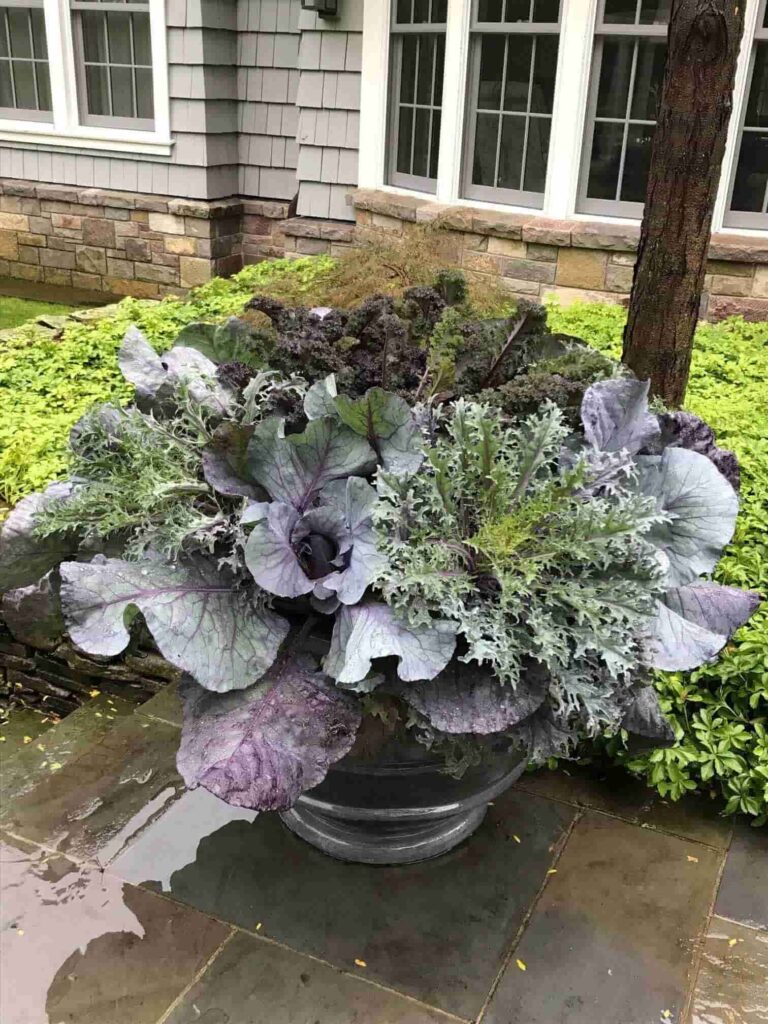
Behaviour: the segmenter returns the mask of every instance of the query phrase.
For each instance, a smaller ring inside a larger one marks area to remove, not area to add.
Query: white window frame
[[[49,147],[139,155],[169,156],[173,145],[170,132],[169,95],[165,0],[149,0],[150,29],[152,50],[154,107],[154,127],[150,130],[84,124],[79,102],[72,20],[69,0],[44,0],[53,111],[52,119],[47,121],[0,118],[0,142],[31,143]]]
[[[638,225],[640,217],[577,212],[577,205],[598,0],[562,0],[560,38],[548,172],[543,204],[538,208],[470,199],[462,194],[470,32],[471,0],[448,0],[445,69],[438,176],[435,197],[438,203],[539,216],[552,219]],[[390,0],[364,0],[361,125],[358,187],[427,199],[426,193],[387,184],[387,80],[390,56]],[[729,231],[764,239],[768,231],[761,228],[724,227],[746,93],[760,0],[746,0],[744,42],[739,53],[734,92],[734,111],[730,122],[712,224],[712,232]]]

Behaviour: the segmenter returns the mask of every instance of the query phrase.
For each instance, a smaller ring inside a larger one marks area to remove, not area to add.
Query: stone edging
[[[566,221],[516,213],[442,204],[431,198],[404,196],[383,190],[356,190],[349,195],[354,209],[413,223],[438,222],[449,230],[497,237],[518,241],[566,247],[632,252],[637,250],[640,232],[639,226],[599,221]],[[768,263],[768,239],[728,233],[713,234],[708,255],[710,259],[748,263]]]

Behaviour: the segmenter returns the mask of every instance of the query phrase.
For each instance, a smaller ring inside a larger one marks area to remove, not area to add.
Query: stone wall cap
[[[289,216],[290,208],[290,203],[286,201],[246,199],[242,199],[242,206],[244,214],[254,216],[261,216],[268,219],[283,220]]]
[[[352,241],[354,237],[356,228],[355,223],[312,218],[296,217],[285,220],[279,227],[286,236],[321,239],[332,241]]]
[[[78,190],[77,201],[83,205],[101,206],[115,208],[131,209],[135,207],[136,194],[93,188]]]
[[[716,233],[712,235],[708,254],[708,258],[738,262],[761,263],[768,262],[768,236],[764,240],[755,236],[723,233]]]

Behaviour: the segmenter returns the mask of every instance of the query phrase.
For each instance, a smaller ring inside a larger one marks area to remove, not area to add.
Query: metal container
[[[460,779],[445,773],[444,763],[412,739],[387,742],[374,759],[352,753],[333,766],[323,783],[303,794],[291,809],[280,814],[282,821],[293,832],[331,857],[352,862],[386,865],[413,863],[430,859],[451,850],[481,825],[490,802],[515,782],[526,766],[525,753],[504,744],[490,743],[482,763],[469,768]]]

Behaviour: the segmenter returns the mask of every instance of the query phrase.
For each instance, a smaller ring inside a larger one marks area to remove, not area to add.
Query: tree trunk
[[[685,394],[706,266],[712,216],[731,111],[734,78],[743,25],[744,0],[672,0],[666,68],[652,152],[645,206],[624,342],[623,359],[641,379],[650,378],[652,391],[673,407],[681,404]]]

